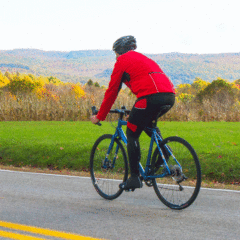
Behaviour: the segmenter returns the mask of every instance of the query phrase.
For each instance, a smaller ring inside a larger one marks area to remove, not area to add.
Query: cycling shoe
[[[134,190],[136,188],[142,188],[143,185],[142,182],[138,176],[132,176],[128,179],[127,180],[127,181],[120,184],[119,187],[124,190],[130,190],[130,189]]]

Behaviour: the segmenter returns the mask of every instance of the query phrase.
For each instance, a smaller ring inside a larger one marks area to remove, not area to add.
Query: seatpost
[[[152,123],[152,128],[156,128],[157,126],[157,120],[153,120]]]

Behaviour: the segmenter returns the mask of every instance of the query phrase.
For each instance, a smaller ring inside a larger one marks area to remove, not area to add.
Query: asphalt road
[[[116,239],[153,239],[240,239],[240,191],[232,191],[201,189],[200,193],[196,201],[188,208],[181,211],[170,210],[160,202],[153,189],[146,186],[133,192],[128,193],[124,192],[120,197],[112,201],[108,201],[101,198],[92,186],[91,179],[87,178],[53,175],[15,172],[0,170],[0,220],[3,223],[16,223],[25,225],[38,227],[42,229],[49,229],[98,238],[115,240]],[[20,231],[15,229],[6,229],[6,226],[0,226],[0,237],[1,231],[9,231],[13,233],[20,233]],[[48,236],[47,239],[56,239],[56,238]],[[9,239],[4,237],[0,239]]]

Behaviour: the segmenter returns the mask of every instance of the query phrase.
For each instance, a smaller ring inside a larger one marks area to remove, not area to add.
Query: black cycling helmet
[[[113,51],[114,51],[119,54],[120,54],[120,55],[125,53],[131,50],[135,50],[137,48],[136,41],[135,37],[134,37],[130,35],[128,36],[124,36],[115,41],[113,45]]]

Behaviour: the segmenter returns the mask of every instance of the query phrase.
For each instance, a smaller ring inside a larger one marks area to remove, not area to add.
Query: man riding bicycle
[[[131,92],[137,96],[137,99],[130,113],[127,124],[127,129],[126,133],[128,141],[127,147],[131,177],[124,183],[120,184],[120,188],[125,190],[138,188],[142,188],[142,183],[139,177],[139,170],[140,152],[139,137],[144,129],[149,136],[152,135],[145,130],[146,127],[151,127],[153,121],[167,112],[174,105],[175,99],[175,90],[172,83],[156,62],[142,54],[134,51],[137,47],[136,40],[133,36],[124,36],[115,41],[113,45],[113,50],[116,54],[116,62],[112,73],[110,82],[97,116],[91,116],[91,121],[95,124],[105,119],[115,101],[123,83],[130,88]],[[162,113],[162,106],[170,106]]]

